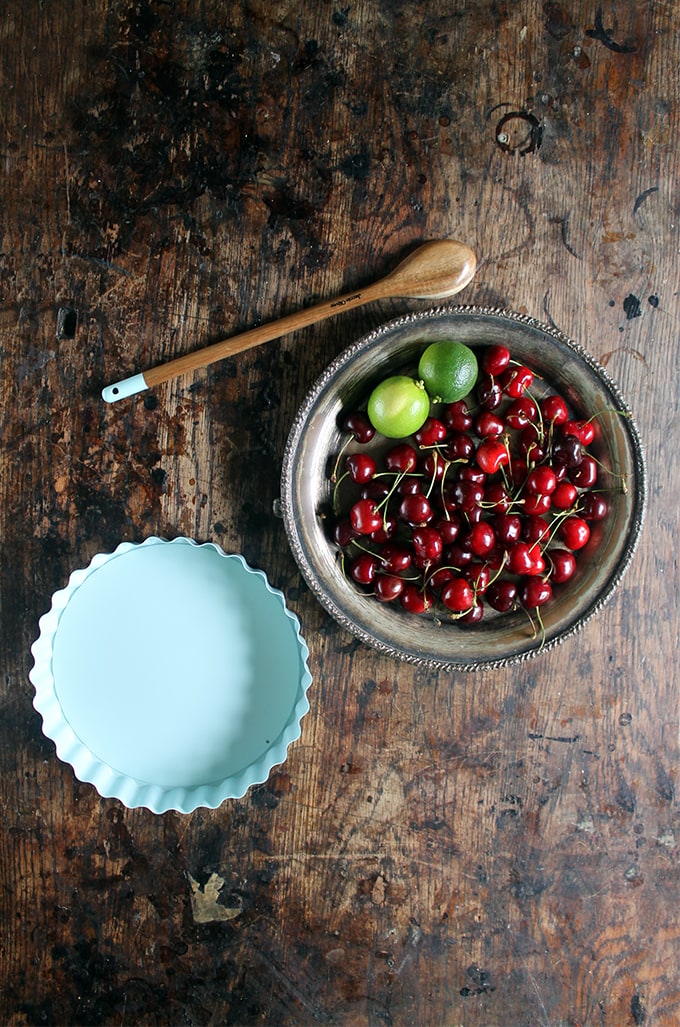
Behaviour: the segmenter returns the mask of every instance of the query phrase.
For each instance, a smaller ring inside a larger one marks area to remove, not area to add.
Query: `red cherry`
[[[476,419],[474,423],[474,429],[477,435],[481,437],[496,437],[501,435],[505,429],[505,421],[491,410],[485,410]]]
[[[413,526],[418,526],[426,524],[433,518],[434,514],[430,503],[424,495],[420,494],[406,495],[402,500],[399,507],[399,515],[403,521]]]
[[[505,486],[500,482],[495,481],[490,483],[485,487],[483,500],[484,504],[499,513],[506,512],[510,507],[512,500]]]
[[[473,420],[470,414],[465,400],[460,400],[453,403],[446,404],[443,409],[443,420],[447,427],[457,433],[466,432],[472,425]]]
[[[474,555],[471,550],[457,542],[447,548],[444,555],[445,561],[452,566],[460,570],[470,565],[475,559]]]
[[[559,425],[564,423],[568,418],[568,408],[564,400],[556,394],[552,394],[545,397],[540,401],[539,405],[543,419],[546,422]]]
[[[400,596],[404,589],[406,584],[405,580],[399,576],[388,574],[377,574],[374,583],[375,594],[381,602],[389,602],[393,601]]]
[[[427,447],[435,445],[445,439],[447,434],[447,427],[443,422],[433,417],[429,417],[421,428],[415,433],[414,438],[419,445]]]
[[[557,509],[562,510],[566,510],[571,508],[576,500],[578,492],[574,484],[569,481],[562,481],[557,483],[554,491],[552,494],[552,506]]]
[[[588,524],[583,518],[571,515],[567,517],[562,523],[558,530],[559,536],[567,547],[569,549],[573,551],[583,548],[587,543],[590,537],[590,529]]]
[[[571,551],[560,549],[550,549],[547,554],[550,567],[550,579],[555,583],[563,583],[570,579],[574,574],[576,567],[576,559]]]
[[[520,435],[518,447],[520,453],[526,457],[528,462],[532,462],[536,463],[543,460],[546,456],[546,442],[543,431],[536,424],[530,423],[523,428]]]
[[[491,573],[489,565],[480,563],[472,563],[465,570],[464,577],[472,586],[476,595],[483,594],[486,590],[490,583]]]
[[[578,438],[582,445],[587,446],[592,442],[595,436],[595,429],[592,421],[573,419],[569,419],[563,423],[562,430],[564,435],[570,435]]]
[[[388,470],[405,473],[415,470],[418,462],[418,455],[416,449],[407,443],[401,443],[394,446],[386,453],[384,458],[385,466]]]
[[[461,467],[458,472],[458,480],[473,482],[480,485],[484,485],[487,479],[487,473],[480,468],[473,465],[467,465]]]
[[[460,519],[456,513],[446,516],[442,516],[437,519],[433,526],[440,535],[445,545],[449,545],[457,540],[460,530]]]
[[[530,609],[534,609],[547,603],[552,597],[552,588],[549,582],[541,578],[534,577],[526,581],[522,586],[520,594],[521,601],[524,606]]]
[[[497,438],[488,438],[481,442],[476,453],[476,460],[479,467],[488,474],[496,473],[501,467],[509,462],[509,452],[506,444],[502,442]]]
[[[390,573],[397,573],[407,570],[411,564],[412,560],[411,552],[405,545],[395,542],[388,542],[382,549],[380,553],[380,557],[383,569]]]
[[[493,525],[499,544],[507,545],[517,541],[521,538],[522,528],[522,521],[519,515],[504,513],[500,513],[493,517]]]
[[[409,613],[420,615],[428,611],[432,606],[432,597],[423,589],[414,583],[409,582],[405,586],[400,596],[400,601],[403,608]]]
[[[449,465],[449,462],[443,458],[439,452],[435,451],[430,451],[423,460],[422,467],[423,473],[428,480],[440,481],[444,476]]]
[[[346,466],[352,480],[357,483],[362,484],[371,480],[374,476],[377,470],[376,462],[370,454],[362,453],[350,454],[346,459]]]
[[[506,395],[514,399],[519,398],[532,383],[534,378],[533,372],[527,367],[522,365],[508,367],[503,373],[501,377],[501,384]]]
[[[360,499],[350,508],[349,517],[352,528],[361,535],[366,535],[373,531],[377,530],[382,526],[383,520],[382,515],[378,509],[374,500],[368,499]]]
[[[534,515],[526,518],[522,530],[522,539],[530,544],[547,540],[550,533],[550,526],[543,517]]]
[[[529,544],[523,541],[519,541],[509,546],[508,551],[508,568],[513,574],[524,575],[536,573],[540,566],[543,560],[540,554],[540,550],[536,544]]]
[[[480,521],[472,526],[466,540],[468,546],[473,553],[479,557],[484,557],[493,549],[496,543],[496,535],[492,526],[488,521]]]
[[[557,478],[554,471],[548,465],[539,465],[531,470],[527,478],[526,486],[529,492],[539,496],[552,494],[557,486]]]
[[[469,514],[483,502],[484,496],[484,489],[482,485],[474,482],[463,480],[455,483],[452,490],[452,495],[460,509],[464,512]]]
[[[408,476],[403,478],[399,483],[397,487],[397,493],[404,496],[409,495],[419,494],[423,488],[419,477],[412,477]]]
[[[374,556],[367,553],[362,553],[351,562],[350,569],[350,573],[353,579],[358,583],[367,585],[373,582],[377,570],[379,566],[379,560]]]
[[[432,588],[437,589],[441,589],[444,585],[455,577],[455,573],[452,567],[444,566],[436,569],[429,577],[427,583]]]
[[[442,602],[450,611],[462,613],[469,610],[474,605],[474,590],[468,581],[461,577],[455,577],[446,584],[442,590],[441,595]]]
[[[598,466],[596,460],[590,455],[586,453],[578,466],[572,469],[569,473],[570,480],[577,486],[584,489],[589,489],[593,487],[597,481],[598,477]]]
[[[496,344],[484,348],[481,353],[480,360],[480,364],[483,370],[489,374],[496,376],[500,375],[508,366],[511,356],[510,350],[505,346],[501,344]]]
[[[368,537],[375,542],[381,544],[385,543],[392,539],[396,533],[398,525],[397,519],[390,513],[384,515],[381,526],[377,529],[370,532]]]
[[[478,623],[483,619],[484,613],[484,609],[483,605],[480,601],[476,601],[472,607],[462,616],[458,618],[458,623],[465,624],[474,624]]]
[[[414,529],[412,537],[413,544],[416,555],[429,562],[436,562],[441,558],[444,546],[442,536],[432,527],[425,526]]]
[[[509,405],[505,413],[505,419],[508,426],[513,429],[522,429],[529,425],[534,423],[537,416],[537,409],[536,405],[530,396],[522,395]]]
[[[524,512],[529,516],[546,514],[552,505],[552,499],[550,494],[544,495],[539,495],[529,494],[524,496],[523,501]]]

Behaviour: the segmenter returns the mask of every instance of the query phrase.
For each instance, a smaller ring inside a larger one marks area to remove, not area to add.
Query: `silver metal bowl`
[[[535,319],[508,311],[456,305],[405,315],[372,331],[342,352],[318,379],[299,410],[288,438],[282,469],[282,514],[291,549],[307,584],[320,603],[337,622],[363,642],[388,655],[433,669],[470,670],[505,666],[535,656],[574,635],[611,598],[633,556],[643,523],[646,485],[644,458],[637,427],[618,389],[606,371],[580,345]],[[506,343],[515,359],[526,363],[542,380],[542,388],[552,387],[564,397],[578,417],[588,418],[597,413],[598,435],[590,450],[608,471],[600,474],[605,486],[611,487],[609,517],[593,525],[591,537],[578,559],[576,575],[556,590],[552,600],[542,608],[542,631],[537,631],[523,611],[485,618],[478,625],[464,625],[429,614],[415,617],[393,603],[381,603],[363,594],[341,570],[337,548],[329,539],[323,518],[332,498],[328,470],[346,437],[339,427],[344,412],[361,407],[378,381],[392,374],[415,372],[420,354],[430,342],[453,337],[474,348],[496,343]]]

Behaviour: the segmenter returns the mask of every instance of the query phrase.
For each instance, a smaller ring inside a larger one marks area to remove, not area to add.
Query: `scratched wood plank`
[[[547,2],[447,6],[436,2],[343,5],[167,3],[97,0],[92,5],[9,1],[1,25],[3,216],[0,220],[2,723],[0,1017],[7,1024],[461,1024],[479,1027],[668,1024],[679,1020],[677,602],[677,384],[678,15],[670,4]],[[296,409],[318,374],[349,341],[407,307],[394,300],[309,329],[111,409],[99,401],[100,386],[156,362],[371,279],[422,238],[458,236],[476,249],[481,265],[464,301],[526,311],[584,342],[621,384],[644,434],[650,481],[648,529],[620,593],[576,640],[521,667],[474,675],[437,674],[393,663],[359,645],[328,618],[303,585],[274,509],[285,439]],[[101,799],[56,759],[31,706],[29,647],[52,592],[96,552],[153,534],[213,539],[266,570],[302,620],[315,681],[301,739],[267,783],[214,811],[158,816]]]

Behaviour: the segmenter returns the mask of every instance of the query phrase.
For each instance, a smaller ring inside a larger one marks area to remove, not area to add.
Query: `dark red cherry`
[[[478,383],[476,389],[476,396],[478,404],[487,411],[494,411],[501,405],[503,398],[503,392],[499,382],[493,375],[487,374],[483,374]]]
[[[447,404],[443,407],[442,418],[446,426],[452,431],[457,433],[466,432],[472,425],[473,419],[470,414],[465,400],[462,400]]]
[[[610,506],[608,500],[602,493],[594,492],[585,493],[581,496],[580,507],[582,515],[585,519],[593,521],[600,521],[605,520],[609,513]]]
[[[422,494],[406,495],[402,500],[399,507],[399,515],[403,521],[413,526],[418,526],[426,524],[433,518],[434,514],[432,507],[428,499]]]
[[[449,545],[456,541],[460,532],[460,519],[456,513],[445,516],[441,516],[435,521],[433,526],[439,533],[445,545]]]
[[[350,542],[358,537],[360,533],[354,529],[350,521],[349,517],[343,517],[336,521],[333,527],[333,538],[336,543],[343,548],[350,544]]]
[[[485,600],[492,608],[498,612],[505,613],[511,611],[514,607],[516,603],[518,591],[517,586],[512,580],[500,578],[494,581],[489,585],[485,593]]]
[[[474,456],[475,450],[475,445],[471,437],[464,433],[454,433],[447,442],[445,446],[445,455],[450,460],[469,460]]]
[[[500,513],[494,516],[492,523],[499,543],[507,545],[517,541],[521,538],[522,530],[522,520],[519,515],[508,513]]]
[[[364,444],[370,441],[375,436],[375,429],[365,413],[355,411],[350,413],[344,418],[343,425],[344,430],[351,432],[357,442]]]
[[[480,521],[472,526],[467,536],[466,543],[476,557],[485,557],[494,547],[496,543],[496,534],[491,524],[487,521]]]
[[[363,484],[371,480],[374,476],[377,470],[376,463],[372,456],[366,453],[357,453],[349,455],[346,459],[346,466],[352,480],[359,484]]]
[[[396,542],[389,542],[385,544],[380,552],[380,557],[383,569],[390,573],[398,573],[407,570],[411,564],[412,560],[412,555],[410,550],[406,545]]]

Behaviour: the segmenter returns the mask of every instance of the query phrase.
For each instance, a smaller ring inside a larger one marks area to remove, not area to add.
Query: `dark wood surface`
[[[2,718],[0,1021],[7,1024],[323,1024],[494,1027],[671,1025],[680,1022],[680,828],[676,790],[678,759],[678,179],[680,16],[670,2],[433,2],[351,3],[5,0],[0,13],[0,241]],[[457,237],[476,250],[480,268],[461,300],[525,311],[584,343],[617,380],[639,423],[649,467],[649,506],[643,539],[619,593],[578,637],[522,666],[477,674],[437,674],[392,661],[355,642],[326,615],[304,586],[274,508],[286,435],[305,393],[326,364],[359,334],[420,303],[384,302],[290,336],[114,407],[101,403],[100,387],[169,357],[374,279],[423,239]],[[30,647],[53,591],[96,553],[153,535],[213,540],[263,569],[301,619],[314,680],[301,738],[268,782],[214,810],[158,815],[101,797],[57,758],[32,704]]]

